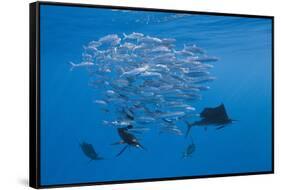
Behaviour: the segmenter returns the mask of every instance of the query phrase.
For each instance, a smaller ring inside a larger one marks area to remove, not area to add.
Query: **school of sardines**
[[[181,136],[187,128],[181,128],[181,122],[186,122],[192,117],[196,115],[194,103],[202,98],[201,91],[209,90],[208,82],[214,81],[215,77],[210,74],[210,69],[214,66],[210,63],[216,62],[218,58],[213,56],[209,56],[204,50],[195,45],[183,45],[180,48],[176,47],[176,39],[170,38],[159,38],[139,33],[134,32],[120,36],[113,34],[107,35],[89,43],[84,47],[84,51],[82,55],[82,62],[77,64],[71,62],[71,70],[80,67],[85,67],[89,70],[90,80],[89,85],[94,88],[98,94],[95,97],[94,103],[98,105],[100,109],[110,115],[110,119],[103,121],[103,125],[115,127],[122,141],[114,144],[124,144],[126,145],[118,155],[119,155],[129,146],[143,148],[139,142],[135,135],[141,133],[148,131],[152,127],[156,127],[159,133],[170,133]]]

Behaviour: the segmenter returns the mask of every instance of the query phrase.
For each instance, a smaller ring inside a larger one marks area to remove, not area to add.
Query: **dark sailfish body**
[[[90,144],[84,142],[80,144],[80,147],[84,154],[89,158],[90,158],[91,162],[93,160],[102,160],[103,158],[98,155],[95,150],[93,146]]]
[[[191,127],[196,126],[205,126],[203,127],[210,126],[214,126],[218,127],[215,129],[221,129],[225,127],[226,125],[231,124],[234,120],[229,118],[226,111],[224,104],[222,104],[218,106],[213,108],[205,108],[200,114],[201,120],[193,122],[194,123],[187,123],[188,128],[187,131],[186,135],[188,135],[191,129]]]
[[[130,146],[137,148],[144,149],[144,147],[142,146],[134,135],[127,130],[133,128],[133,127],[131,124],[130,126],[121,128],[118,128],[117,131],[121,139],[122,140],[118,142],[113,144],[113,145],[122,144],[126,144],[126,146],[115,156],[119,156]]]

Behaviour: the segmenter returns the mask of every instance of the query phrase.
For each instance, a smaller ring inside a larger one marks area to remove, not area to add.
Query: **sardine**
[[[107,105],[107,102],[103,100],[95,100],[95,103],[98,104],[103,105]]]
[[[121,39],[117,36],[119,35],[114,34],[110,34],[110,35],[105,36],[101,38],[100,38],[98,42],[100,42],[102,46],[102,44],[109,44],[113,46],[114,46],[120,43]]]
[[[143,67],[136,68],[126,72],[122,72],[124,73],[119,77],[128,77],[137,75],[147,70],[149,67],[148,65],[144,65]]]
[[[127,35],[124,33],[123,32],[124,40],[131,39],[129,40],[134,40],[141,39],[144,35],[141,33],[134,32],[132,33]]]

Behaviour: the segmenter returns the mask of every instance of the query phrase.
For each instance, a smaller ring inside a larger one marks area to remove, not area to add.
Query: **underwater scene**
[[[265,172],[272,172],[272,20],[268,18],[212,15],[204,14],[123,10],[104,8],[93,8],[52,5],[40,5],[40,174],[41,185],[53,185],[154,179]]]

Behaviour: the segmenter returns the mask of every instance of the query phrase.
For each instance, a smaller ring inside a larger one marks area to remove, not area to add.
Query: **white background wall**
[[[28,3],[32,1],[16,0],[2,0],[0,7],[0,76],[0,190],[13,189],[13,190],[22,189],[28,189],[28,101],[28,81],[29,73],[28,42],[29,44],[28,29],[29,24],[28,17]],[[280,57],[278,53],[280,49],[280,44],[281,25],[280,27],[281,10],[277,0],[214,0],[126,0],[67,0],[70,2],[74,2],[96,4],[129,6],[174,9],[235,13],[248,14],[271,15],[275,16],[275,104],[275,150],[276,156],[275,169],[276,173],[272,175],[249,176],[186,180],[167,182],[161,182],[100,186],[92,187],[72,188],[76,189],[118,190],[123,190],[132,189],[136,190],[147,189],[158,189],[165,190],[178,189],[176,190],[187,189],[191,190],[200,189],[232,190],[243,189],[274,189],[281,184],[280,163],[280,132],[279,127],[281,123],[280,112],[281,114],[281,87],[280,83],[281,79],[281,75]]]

